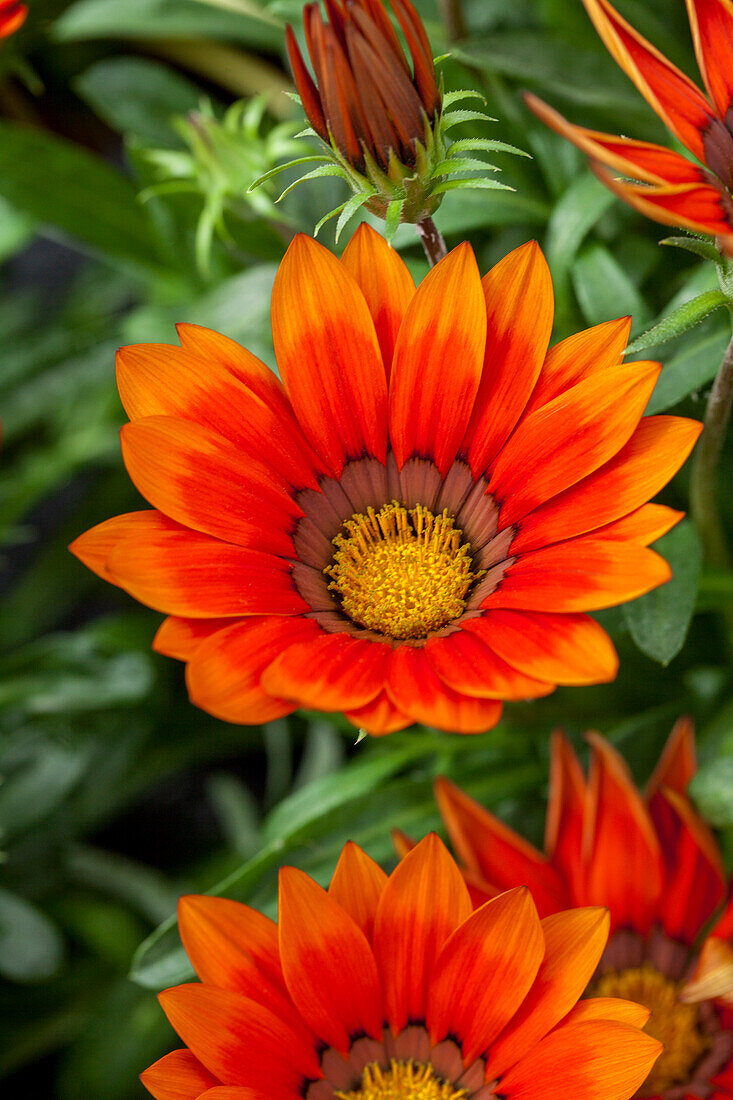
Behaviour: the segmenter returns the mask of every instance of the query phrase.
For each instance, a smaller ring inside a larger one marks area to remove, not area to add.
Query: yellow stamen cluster
[[[462,1100],[466,1095],[466,1089],[456,1089],[452,1084],[437,1077],[431,1067],[413,1062],[398,1062],[392,1059],[389,1069],[385,1070],[375,1063],[366,1066],[363,1072],[361,1086],[355,1091],[334,1093],[340,1100]]]
[[[644,1085],[644,1094],[657,1094],[675,1085],[682,1085],[690,1080],[693,1069],[710,1046],[710,1040],[699,1027],[699,1013],[696,1005],[682,1003],[679,999],[680,983],[673,981],[650,965],[646,964],[640,967],[605,974],[593,986],[593,996],[616,997],[640,1003],[649,1009],[652,1014],[644,1030],[664,1044],[664,1049]]]
[[[395,639],[422,639],[458,617],[465,609],[465,598],[471,585],[481,574],[473,571],[469,544],[462,541],[462,532],[445,510],[438,517],[420,504],[409,511],[395,500],[376,511],[370,507],[366,514],[356,514],[344,523],[345,533],[338,534],[333,540],[335,551],[332,563],[323,571],[332,578],[329,588],[339,594],[344,612],[355,622],[370,630]]]

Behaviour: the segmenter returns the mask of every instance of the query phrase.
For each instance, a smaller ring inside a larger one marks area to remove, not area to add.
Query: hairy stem
[[[733,338],[731,338],[709,397],[704,422],[704,429],[694,454],[692,469],[690,498],[691,512],[699,533],[709,565],[724,567],[729,563],[729,555],[718,506],[717,469],[733,407]]]
[[[431,268],[447,255],[447,249],[443,237],[431,217],[428,216],[416,223],[416,230],[420,239]]]

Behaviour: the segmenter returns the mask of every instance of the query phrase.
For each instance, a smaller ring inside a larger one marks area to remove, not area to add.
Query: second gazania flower
[[[559,685],[612,680],[618,661],[609,637],[586,612],[631,600],[669,579],[669,567],[648,545],[675,524],[681,513],[647,502],[679,468],[699,435],[699,423],[666,415],[641,419],[661,368],[654,362],[621,363],[629,332],[629,319],[608,322],[549,347],[553,313],[552,278],[536,243],[515,250],[481,279],[470,245],[462,244],[432,270],[417,290],[402,260],[376,233],[362,226],[340,260],[305,236],[296,237],[282,263],[273,290],[273,335],[282,383],[259,361],[228,338],[191,325],[179,326],[182,347],[143,345],[119,352],[119,391],[131,421],[122,431],[123,455],[132,480],[154,509],[109,519],[76,541],[73,552],[102,576],[168,616],[156,638],[156,649],[186,661],[191,700],[224,720],[262,723],[301,707],[344,712],[354,724],[381,735],[417,722],[469,734],[498,722],[503,700],[543,697]]]

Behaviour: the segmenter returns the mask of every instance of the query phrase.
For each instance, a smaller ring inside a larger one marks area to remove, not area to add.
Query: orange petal
[[[606,540],[633,541],[645,547],[659,539],[684,518],[685,513],[661,505],[647,504],[629,514],[598,529],[593,533],[598,537]]]
[[[441,682],[422,649],[403,645],[392,651],[388,669],[386,688],[389,696],[397,707],[416,721],[443,730],[465,734],[480,733],[494,727],[501,717],[502,707],[500,702],[492,699],[481,699],[460,694]]]
[[[702,425],[697,421],[671,416],[652,416],[643,418],[626,445],[609,462],[571,488],[541,506],[523,520],[511,548],[513,552],[523,552],[593,530],[622,517],[637,509],[663,487],[686,460],[702,430]]]
[[[658,378],[661,368],[657,363],[637,362],[615,368],[611,384],[606,373],[588,378],[535,411],[523,420],[498,458],[490,481],[489,490],[501,508],[499,526],[505,528],[564,490],[574,485],[606,463],[627,443],[638,424]]]
[[[405,714],[394,705],[386,694],[382,692],[375,699],[361,707],[343,712],[344,716],[358,728],[364,729],[373,736],[383,736],[412,725],[414,720],[410,716]]]
[[[467,890],[457,866],[437,836],[429,833],[397,866],[383,890],[377,910],[374,932],[374,948],[385,997],[385,1018],[395,1035],[411,1020],[424,1019],[431,981],[439,953],[453,931],[471,915],[472,907]]]
[[[296,1030],[265,1007],[237,993],[201,984],[188,984],[168,989],[159,995],[160,1004],[173,1027],[200,1062],[224,1084],[249,1086],[277,1093],[289,1091],[295,1096],[304,1076],[318,1080],[322,1075],[315,1046],[306,1028]]]
[[[612,642],[601,626],[585,614],[555,614],[543,612],[521,612],[497,610],[487,612],[479,619],[466,621],[464,629],[481,637],[503,660],[528,676],[556,684],[589,684],[614,680],[618,670],[618,659]]]
[[[443,947],[432,977],[426,1021],[433,1044],[451,1035],[458,1038],[466,1066],[488,1049],[520,1007],[532,986],[543,958],[545,942],[537,912],[529,890],[522,885],[487,902],[457,929]]]
[[[164,525],[169,522],[160,513],[150,510],[142,510],[117,516],[96,525],[75,539],[69,546],[69,550],[87,567],[103,579],[113,584],[119,583],[108,574],[107,563],[110,555],[116,546],[126,538],[144,534],[150,529],[156,530],[159,523]]]
[[[584,841],[586,872],[586,897],[588,903],[609,906],[613,930],[627,926],[645,936],[655,919],[662,917],[667,902],[660,904],[664,881],[664,867],[658,839],[644,802],[622,757],[598,734],[588,734],[587,739],[592,747]]]
[[[597,177],[622,200],[646,217],[665,225],[688,228],[693,231],[722,238],[721,247],[729,252],[733,241],[732,228],[720,189],[707,183],[666,186],[652,186],[631,184],[615,178],[593,161],[591,167]]]
[[[711,935],[722,938],[727,939],[733,938],[733,900],[729,899],[721,914],[715,922],[711,931]]]
[[[579,1001],[568,1014],[565,1018],[564,1023],[573,1024],[591,1020],[603,1020],[614,1021],[636,1027],[642,1028],[650,1018],[651,1011],[642,1005],[622,999],[605,997],[601,998],[590,998]]]
[[[538,381],[529,401],[525,415],[546,404],[562,393],[571,389],[585,378],[617,366],[621,363],[624,350],[627,345],[631,322],[630,316],[606,322],[568,337],[550,348],[546,355]]]
[[[456,692],[481,698],[504,699],[526,699],[544,696],[554,690],[554,685],[530,677],[515,669],[492,651],[478,632],[463,629],[443,638],[430,639],[425,647],[425,653],[434,670],[445,684]],[[475,620],[467,620],[466,627]]]
[[[122,402],[131,420],[154,416],[169,416],[194,421],[222,436],[247,454],[258,456],[276,471],[283,480],[298,488],[317,487],[316,473],[324,470],[304,438],[283,391],[275,400],[267,400],[250,391],[229,367],[216,358],[196,354],[186,349],[173,346],[149,344],[124,347],[117,352],[117,382]],[[281,383],[272,375],[272,385],[282,390]]]
[[[698,63],[705,85],[720,118],[724,120],[733,100],[733,3],[729,0],[687,0],[687,6]]]
[[[501,890],[525,884],[529,887],[540,914],[545,915],[567,906],[569,899],[565,883],[548,861],[528,842],[447,779],[439,778],[435,785],[436,800],[452,843],[468,870],[486,880],[493,888]]]
[[[303,234],[296,235],[278,269],[272,296],[272,325],[277,362],[289,396],[306,436],[334,475],[338,477],[347,459],[372,455],[384,462],[387,443],[387,387],[383,363],[372,318],[361,290],[345,266],[320,245]]]
[[[486,335],[486,313],[477,264],[471,246],[465,243],[455,249],[431,270],[421,284],[407,309],[396,343],[390,386],[390,435],[398,466],[414,455],[433,460],[444,476],[454,460],[469,421],[480,382]]]
[[[704,183],[705,177],[701,168],[679,154],[656,144],[608,134],[571,124],[558,112],[531,93],[524,93],[524,99],[526,104],[546,125],[571,142],[590,157],[612,168],[623,175],[652,184]]]
[[[545,949],[543,960],[531,989],[504,1032],[492,1046],[487,1065],[487,1078],[500,1077],[566,1016],[576,1003],[596,969],[608,938],[609,919],[607,910],[598,908],[581,908],[550,915],[542,921]]]
[[[0,11],[0,39],[8,37],[17,31],[24,23],[27,17],[29,8],[24,4],[20,3],[13,3],[8,5],[5,12]]]
[[[693,973],[680,990],[680,1000],[686,1003],[697,1003],[709,1000],[717,1001],[728,1006],[733,1006],[733,946],[716,936],[709,936],[703,944]]]
[[[129,423],[121,429],[123,459],[132,480],[142,495],[167,516],[198,531],[244,546],[294,556],[291,529],[295,520],[302,517],[302,511],[284,490],[285,486],[272,469],[201,425],[170,417],[156,416]]]
[[[551,334],[554,308],[552,281],[548,266],[537,242],[531,241],[510,253],[489,271],[482,281],[487,319],[485,355],[480,387],[464,446],[474,477],[483,474],[508,438],[524,410],[539,376]]]
[[[294,708],[290,702],[265,691],[261,685],[262,676],[267,667],[287,648],[319,633],[319,629],[310,619],[273,617],[253,617],[235,622],[199,646],[186,669],[186,681],[191,702],[225,721],[250,724],[259,724],[291,712]]]
[[[371,943],[375,917],[380,897],[387,881],[387,874],[362,849],[349,840],[344,846],[329,886],[328,892],[331,898],[340,904],[362,930]]]
[[[272,662],[262,676],[262,687],[273,695],[288,699],[300,706],[326,711],[343,711],[361,707],[374,700],[384,686],[390,649],[386,644],[356,639],[345,633],[320,633],[306,642],[290,647]]]
[[[576,755],[570,742],[562,731],[556,729],[551,736],[550,753],[551,757],[549,794],[545,832],[545,851],[554,866],[563,874],[570,886],[570,896],[577,901],[584,897],[583,888],[584,871],[582,857],[583,823],[586,799],[586,781]]]
[[[582,0],[599,34],[610,53],[663,121],[689,150],[701,160],[705,161],[702,134],[714,116],[710,104],[693,82],[635,30],[612,6],[607,0]]]
[[[686,794],[687,787],[697,770],[694,723],[689,716],[682,716],[675,724],[652,775],[649,780],[645,790],[646,797],[649,803],[663,786],[682,794]]]
[[[154,651],[182,661],[188,661],[203,642],[211,636],[231,624],[231,620],[226,618],[210,619],[198,619],[169,616],[163,622],[156,633],[152,645]]]
[[[206,1090],[218,1084],[216,1078],[206,1070],[191,1052],[185,1048],[168,1053],[152,1065],[140,1075],[141,1082],[156,1100],[195,1100]]]
[[[408,306],[415,293],[414,282],[406,265],[397,252],[388,244],[384,238],[365,223],[361,223],[342,254],[341,261],[354,277],[362,292],[373,319],[388,380],[391,373],[393,355],[399,329]]]
[[[568,1096],[582,1096],[584,1100],[627,1100],[645,1080],[662,1049],[662,1044],[636,1028],[602,1019],[561,1026],[546,1037],[503,1077],[496,1091],[509,1100],[567,1100]]]
[[[351,1033],[363,1033],[376,1039],[381,1038],[383,1013],[381,992],[375,959],[363,932],[341,906],[304,872],[292,867],[284,867],[280,873],[279,910],[280,955],[287,987],[296,1006],[319,1039],[343,1053],[349,1050]]]

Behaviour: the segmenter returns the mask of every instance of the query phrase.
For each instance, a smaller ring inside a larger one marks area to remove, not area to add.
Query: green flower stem
[[[447,246],[432,217],[428,216],[416,223],[416,230],[420,239],[429,263],[431,267],[435,266],[439,261],[447,255]]]
[[[694,454],[692,468],[690,497],[691,511],[703,545],[708,563],[713,566],[725,568],[729,563],[729,553],[717,502],[717,469],[733,407],[733,336],[726,351],[708,401],[704,422],[704,429]]]
[[[439,0],[438,5],[448,40],[453,43],[466,37],[468,33],[467,25],[463,9],[462,0]]]

